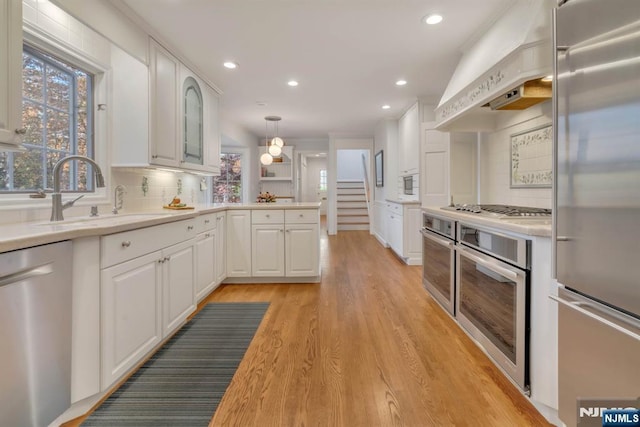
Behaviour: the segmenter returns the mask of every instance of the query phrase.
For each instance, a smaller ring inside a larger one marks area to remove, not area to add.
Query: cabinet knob
[[[169,261],[171,258],[171,256],[168,256],[164,258],[164,261]]]
[[[207,238],[209,238],[211,236],[210,233],[206,233],[205,236]]]
[[[192,226],[187,226],[187,230],[193,230],[194,227]]]
[[[205,224],[209,224],[210,220],[206,219],[204,222]]]
[[[151,159],[155,159],[159,156],[155,155],[150,156],[153,158]]]
[[[20,129],[16,129],[15,132],[16,134],[21,135],[25,135],[26,133],[26,128],[22,128]]]
[[[266,214],[266,218],[270,218],[270,215],[268,214]]]
[[[305,216],[303,214],[299,214],[299,217],[302,218]]]
[[[158,258],[157,263],[160,264],[164,263],[164,259],[159,259]]]
[[[284,230],[282,229],[278,230],[282,233]],[[287,231],[289,231],[288,229]]]
[[[131,243],[130,241],[123,241],[121,244],[121,246],[127,248],[125,247],[130,247]]]

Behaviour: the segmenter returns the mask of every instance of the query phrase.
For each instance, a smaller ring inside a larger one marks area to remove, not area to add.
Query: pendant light
[[[273,162],[273,158],[281,155],[284,142],[281,138],[278,137],[278,123],[282,118],[278,116],[265,116],[265,140],[267,152],[261,155],[260,160],[263,165],[269,165]],[[268,122],[275,122],[274,129],[274,137],[270,142],[268,136]]]

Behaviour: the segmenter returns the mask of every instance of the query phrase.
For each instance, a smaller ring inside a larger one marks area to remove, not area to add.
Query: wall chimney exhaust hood
[[[546,82],[541,79],[526,81],[521,85],[505,93],[494,99],[482,107],[489,107],[493,110],[522,110],[544,101],[550,99],[552,95],[552,86],[550,81]]]
[[[437,129],[448,131],[491,131],[495,126],[495,116],[501,114],[492,109],[503,110],[522,109],[551,98],[551,83],[542,83],[539,79],[552,73],[551,12],[556,4],[554,0],[512,0],[505,3],[506,9],[494,22],[487,24],[487,29],[463,50],[463,54],[435,111]],[[493,109],[481,107],[493,105]]]

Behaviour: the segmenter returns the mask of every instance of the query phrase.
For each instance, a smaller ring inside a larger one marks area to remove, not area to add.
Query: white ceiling
[[[265,115],[280,115],[279,135],[291,138],[322,138],[334,133],[373,135],[374,124],[384,117],[397,117],[419,97],[439,100],[461,55],[461,48],[481,32],[512,0],[178,0],[124,0],[124,2],[176,48],[222,90],[222,115],[259,136],[265,133]],[[421,17],[435,12],[445,16],[442,24],[431,26],[421,23]],[[228,70],[221,65],[228,59],[240,63],[237,70]],[[287,85],[288,79],[297,79],[300,85],[292,88]],[[407,86],[397,87],[395,81],[402,78],[408,81]],[[390,104],[391,110],[381,110],[382,104]],[[257,106],[258,100],[268,105]]]

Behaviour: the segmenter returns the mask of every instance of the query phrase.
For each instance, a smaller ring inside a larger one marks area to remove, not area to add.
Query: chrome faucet
[[[93,160],[87,157],[79,155],[72,155],[61,159],[56,163],[53,169],[53,187],[51,221],[60,221],[64,220],[63,214],[63,210],[72,206],[76,201],[84,196],[84,194],[73,200],[62,203],[62,195],[60,192],[60,177],[62,165],[72,160],[82,160],[92,165],[94,173],[96,187],[105,187],[104,178],[101,170],[98,164]]]
[[[118,214],[119,210],[123,209],[123,201],[124,195],[126,191],[126,187],[120,184],[115,187],[114,192],[114,206],[112,210],[113,215],[114,214]]]

